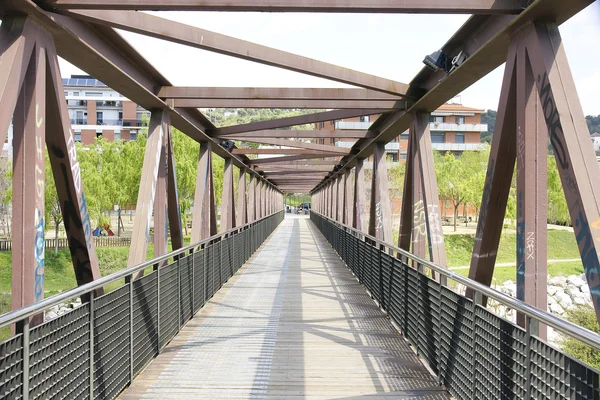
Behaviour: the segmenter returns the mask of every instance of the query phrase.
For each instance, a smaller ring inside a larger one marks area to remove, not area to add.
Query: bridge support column
[[[491,282],[508,194],[516,159],[519,179],[517,195],[518,221],[517,257],[518,263],[518,296],[541,309],[546,309],[545,295],[546,277],[545,241],[546,217],[541,209],[545,208],[545,153],[539,150],[546,141],[540,136],[542,118],[549,135],[561,180],[597,316],[600,321],[600,188],[598,184],[600,173],[593,150],[589,143],[589,133],[577,95],[557,26],[551,23],[531,23],[513,37],[509,50],[499,108],[497,129],[493,139],[476,240],[469,277],[487,285]],[[524,324],[524,318],[519,317],[519,322]],[[537,95],[531,93],[537,88]]]
[[[392,243],[391,208],[388,185],[387,165],[384,142],[376,142],[373,156],[373,174],[371,188],[371,197],[369,227],[369,234],[385,242]]]
[[[128,266],[136,265],[145,261],[149,239],[150,219],[154,210],[154,255],[159,256],[168,253],[168,228],[171,228],[173,249],[180,248],[183,244],[183,237],[179,209],[175,165],[173,153],[169,115],[163,109],[153,109],[151,115],[147,143],[144,156],[143,167],[133,226],[132,241],[128,261]],[[142,272],[137,276],[143,276]]]
[[[239,174],[238,185],[238,202],[237,215],[236,226],[242,226],[248,223],[248,214],[247,203],[248,205],[247,197],[247,193],[246,172],[244,168],[240,168]]]
[[[351,175],[351,169],[346,169],[344,174],[343,181],[343,214],[342,223],[349,226],[352,226],[352,216],[353,218],[352,208],[353,200],[352,196]]]
[[[429,113],[418,113],[413,116],[409,134],[403,198],[398,245],[402,249],[409,251],[412,238],[412,252],[423,259],[427,257],[433,262],[442,266],[447,266],[439,204],[439,198],[433,156],[429,124]]]
[[[100,275],[89,216],[73,137],[53,37],[31,18],[5,17],[0,28],[0,128],[0,142],[4,142],[12,118],[14,123],[13,228],[12,289],[12,308],[17,309],[42,300],[44,291],[45,245],[45,217],[44,213],[45,185],[45,148],[47,147],[77,281],[81,285],[97,279]],[[32,319],[33,326],[43,320],[40,315]]]
[[[358,158],[356,161],[355,173],[354,188],[353,219],[353,228],[365,233],[367,232],[367,220],[365,211],[366,205],[366,192],[365,187],[364,164],[364,159]]]
[[[235,215],[234,192],[234,181],[233,160],[230,158],[225,158],[223,186],[221,207],[220,226],[219,232],[225,232],[234,228],[235,226]]]
[[[198,164],[198,170],[196,184],[192,225],[191,242],[196,243],[202,239],[210,237],[217,234],[216,210],[212,164],[212,142],[206,141],[200,143],[200,148]]]
[[[252,173],[249,178],[248,195],[248,222],[252,222],[256,220],[256,181],[257,179]]]

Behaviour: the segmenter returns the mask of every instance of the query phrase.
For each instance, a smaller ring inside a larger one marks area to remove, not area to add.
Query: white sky
[[[269,13],[162,12],[157,15],[231,36],[406,83],[421,69],[424,56],[440,48],[469,16],[463,15],[309,14],[289,13],[275,14]],[[168,79],[176,86],[311,87],[345,87],[342,84],[288,71],[121,31],[122,35]],[[596,2],[559,27],[585,114],[600,115],[600,52],[597,45],[600,40],[600,2]],[[489,109],[497,109],[503,67],[503,65],[462,93],[461,102],[468,106]],[[63,77],[82,72],[61,59],[61,69]]]

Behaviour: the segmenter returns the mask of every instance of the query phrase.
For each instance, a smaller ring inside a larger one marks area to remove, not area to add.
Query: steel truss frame
[[[86,241],[91,231],[72,142],[56,57],[60,55],[153,112],[145,157],[129,265],[141,263],[149,238],[149,218],[155,210],[155,255],[165,254],[168,221],[175,249],[182,245],[170,124],[201,143],[192,231],[192,242],[217,234],[217,223],[211,153],[225,158],[225,179],[221,209],[221,232],[257,219],[283,208],[283,193],[312,189],[314,208],[321,213],[388,242],[393,240],[384,145],[410,127],[409,148],[398,246],[445,266],[444,240],[439,240],[438,197],[426,115],[506,60],[507,64],[499,110],[499,133],[494,137],[470,277],[489,286],[510,179],[516,161],[518,189],[519,297],[541,308],[546,304],[541,289],[545,275],[545,163],[543,130],[549,131],[596,310],[600,318],[600,215],[599,170],[589,146],[584,145],[587,131],[556,25],[563,22],[594,1],[541,0],[530,4],[525,0],[479,1],[456,0],[403,2],[396,6],[381,1],[339,0],[324,6],[300,2],[293,6],[277,0],[231,2],[180,0],[167,3],[150,0],[49,0],[45,1],[7,0],[0,7],[3,22],[0,40],[0,139],[14,116],[15,126],[15,181],[35,183],[15,188],[15,199],[22,199],[22,208],[15,208],[17,232],[13,288],[17,308],[38,300],[22,294],[36,292],[43,258],[32,259],[38,238],[25,237],[24,231],[43,222],[43,200],[36,182],[42,180],[40,150],[47,142],[54,175],[66,178],[57,182],[72,244],[71,251],[79,285],[100,276],[93,244]],[[236,39],[135,11],[143,9],[246,11],[399,12],[469,12],[473,15],[441,49],[451,57],[463,50],[470,57],[449,75],[424,69],[407,85]],[[119,28],[277,67],[350,84],[360,89],[212,88],[173,87],[112,29]],[[337,109],[307,115],[222,128],[214,127],[195,107],[215,106],[318,107]],[[316,131],[286,131],[281,128],[373,114],[382,114],[367,132],[338,134]],[[351,149],[289,140],[293,138],[353,137],[359,139]],[[290,147],[286,149],[223,149],[218,140],[237,140]],[[365,200],[364,163],[372,155],[374,160],[370,204]],[[248,159],[245,154],[276,153],[282,156],[265,159]],[[236,208],[233,166],[240,168]],[[46,125],[64,135],[44,135]],[[24,157],[37,161],[34,165],[25,164]]]

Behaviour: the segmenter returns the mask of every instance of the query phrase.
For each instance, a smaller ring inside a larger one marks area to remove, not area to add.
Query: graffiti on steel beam
[[[598,255],[595,250],[594,241],[591,234],[590,226],[587,221],[582,212],[580,211],[578,216],[575,221],[574,226],[579,229],[576,239],[579,246],[582,260],[593,300],[597,302],[596,308],[600,310],[600,263],[598,257]],[[600,219],[592,224],[592,228],[600,224]]]
[[[477,228],[476,236],[475,240],[480,242],[483,232],[483,230],[488,209],[490,196],[491,196],[491,189],[494,171],[495,165],[495,158],[490,158],[488,169],[486,173],[485,186],[484,184],[483,195],[481,205],[480,217]]]
[[[517,171],[520,172],[524,165],[525,145],[524,135],[523,135],[522,131],[521,126],[518,126],[517,131],[517,156],[518,160],[517,165]]]
[[[36,204],[34,220],[35,231],[34,242],[34,258],[35,262],[34,275],[34,303],[43,300],[44,288],[45,260],[45,225],[44,212],[45,182],[45,158],[44,151],[45,146],[42,135],[36,135],[36,150],[35,169],[34,173],[35,177],[35,204]],[[35,122],[38,129],[42,127],[44,119],[39,116],[39,104],[36,104],[36,111]]]
[[[529,232],[527,233],[526,242],[526,251],[527,255],[526,259],[535,259],[535,232]]]
[[[441,225],[441,217],[439,211],[439,205],[436,204],[428,206],[428,220],[430,231],[430,244],[440,244],[444,242],[443,235],[443,229]]]
[[[413,204],[413,223],[415,234],[413,238],[413,242],[418,242],[420,237],[425,237],[426,233],[426,215],[423,201],[420,200]]]
[[[523,191],[519,191],[517,195],[517,232],[516,247],[517,267],[516,271],[517,277],[517,298],[523,300],[524,296],[525,270],[525,228],[524,205],[524,198]]]
[[[69,137],[67,143],[67,150],[68,154],[74,181],[76,193],[79,195],[81,191],[81,172],[79,162],[77,158],[76,150],[73,135],[71,130],[69,128]]]
[[[379,231],[382,227],[383,229],[382,211],[381,206],[381,202],[377,202],[375,206],[376,221],[376,225],[375,227],[376,231]]]
[[[537,79],[541,87],[539,87],[539,94],[542,105],[542,108],[550,136],[552,146],[556,157],[561,167],[565,170],[569,169],[570,165],[567,159],[566,151],[564,145],[560,140],[560,136],[564,136],[563,130],[559,115],[548,78],[547,73],[544,73],[543,77],[538,75]]]

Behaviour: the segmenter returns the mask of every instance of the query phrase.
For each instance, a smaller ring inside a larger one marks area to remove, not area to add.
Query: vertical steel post
[[[14,310],[43,300],[44,294],[45,246],[45,156],[46,106],[45,90],[46,84],[46,52],[37,44],[33,52],[14,114],[14,138],[12,235],[13,246],[12,251],[12,309]],[[43,314],[32,317],[31,324],[36,325],[43,322]]]
[[[385,142],[377,142],[374,147],[373,160],[373,173],[371,189],[371,197],[369,227],[369,234],[385,242],[392,243],[391,214],[391,207],[388,186],[387,161],[386,162]]]
[[[538,94],[535,90],[535,80],[527,59],[525,43],[522,39],[522,33],[518,33],[515,39],[519,41],[517,57],[517,135],[517,242],[517,298],[543,310],[547,310],[547,142],[547,130]],[[517,323],[524,328],[526,322],[525,315],[517,312]],[[540,331],[541,337],[545,338],[547,328],[543,325]]]
[[[235,220],[234,187],[233,160],[230,158],[225,158],[224,169],[224,175],[221,207],[220,228],[219,232],[225,232],[234,228],[235,226]]]
[[[29,390],[30,368],[30,326],[29,317],[21,321],[22,327],[23,352],[22,381],[22,396],[23,400],[29,400]]]
[[[353,223],[353,227],[361,232],[367,232],[367,220],[365,212],[366,202],[365,177],[364,172],[364,159],[358,158],[356,161],[354,186]]]
[[[248,204],[247,208],[248,212],[248,222],[253,222],[257,219],[256,212],[256,183],[257,179],[252,173],[249,178],[249,189]]]
[[[94,291],[90,291],[89,306],[90,324],[89,328],[90,334],[90,345],[89,368],[89,396],[90,400],[94,400],[94,336],[94,320],[95,316],[94,304],[95,298]]]
[[[191,243],[196,243],[203,239],[213,236],[217,233],[216,214],[214,187],[212,164],[212,141],[200,142],[200,149],[198,163],[198,171],[196,185],[191,238]]]
[[[170,123],[170,118],[168,114],[164,121],[164,129],[167,134],[167,151],[168,155],[167,159],[168,177],[167,187],[168,205],[168,220],[172,245],[172,249],[175,250],[182,248],[184,244],[182,223],[177,183],[176,162],[174,156],[173,141]]]
[[[247,190],[246,177],[246,173],[245,168],[240,168],[239,174],[238,185],[238,208],[237,213],[236,226],[243,226],[248,223],[247,198],[246,194]]]

